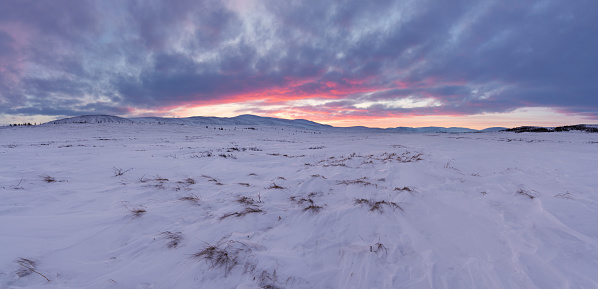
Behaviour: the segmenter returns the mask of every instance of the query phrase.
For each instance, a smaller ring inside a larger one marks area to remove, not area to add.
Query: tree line
[[[37,123],[33,123],[33,124],[29,122],[25,123],[23,123],[9,124],[9,126],[26,126],[37,125]]]

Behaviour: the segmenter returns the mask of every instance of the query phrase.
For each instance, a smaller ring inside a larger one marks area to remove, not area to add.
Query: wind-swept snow
[[[100,123],[0,128],[0,287],[7,288],[594,288],[598,287],[598,179],[598,135],[576,132],[549,133],[415,134],[327,131],[279,127],[223,126],[223,130],[202,126]]]

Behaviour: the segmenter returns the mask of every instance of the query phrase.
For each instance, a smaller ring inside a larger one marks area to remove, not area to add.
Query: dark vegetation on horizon
[[[37,123],[33,123],[33,124],[29,122],[25,123],[21,123],[9,124],[9,126],[28,126],[37,125]]]
[[[529,126],[523,126],[507,129],[503,131],[519,133],[526,132],[552,132],[575,131],[583,131],[591,133],[598,133],[598,128],[594,127],[589,127],[583,124],[563,126],[552,128],[543,127]]]

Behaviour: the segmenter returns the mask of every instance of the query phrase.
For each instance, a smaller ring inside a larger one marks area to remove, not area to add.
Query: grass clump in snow
[[[225,218],[232,217],[243,217],[249,214],[258,213],[264,212],[257,205],[256,203],[262,203],[261,198],[258,193],[258,201],[257,201],[252,198],[245,196],[239,196],[236,201],[238,203],[245,205],[245,207],[242,211],[230,213],[224,215],[220,217],[220,220],[227,219]]]
[[[19,277],[23,277],[32,274],[30,273],[35,273],[43,277],[49,282],[51,281],[45,276],[39,272],[35,270],[36,263],[35,261],[28,259],[24,258],[20,258],[15,261],[22,267],[22,268],[17,271],[16,273]]]
[[[48,182],[46,183],[51,183],[56,182],[56,179],[48,175],[43,175],[45,176],[42,176],[43,181]]]
[[[160,175],[156,175],[156,177],[152,180],[154,181],[162,183],[167,182],[170,180],[167,178],[161,177]]]
[[[202,174],[201,176],[208,179],[209,182],[214,182],[215,184],[220,186],[223,185],[219,180],[210,176],[206,175],[204,175]]]
[[[319,213],[323,208],[322,206],[316,205],[313,199],[313,197],[319,194],[315,192],[312,192],[305,197],[295,196],[293,196],[289,198],[290,200],[298,205],[304,205],[303,211],[307,212],[308,211],[315,213]]]
[[[124,207],[131,213],[132,213],[134,218],[142,216],[146,211],[144,207],[142,206],[130,206],[125,203],[123,203]]]
[[[370,252],[376,253],[377,254],[383,252],[386,254],[384,255],[388,255],[388,251],[387,247],[382,244],[381,242],[377,242],[375,245],[371,246],[370,247]]]
[[[315,213],[319,213],[323,208],[322,206],[314,205],[309,205],[302,210],[308,212],[309,211]]]
[[[536,196],[531,193],[527,191],[522,188],[520,188],[515,192],[520,195],[525,196],[531,199],[534,199]]]
[[[139,178],[139,182],[144,183],[150,182],[154,182],[155,183],[147,186],[158,188],[161,189],[165,189],[164,183],[169,182],[169,179],[167,178],[162,177],[159,175],[157,175],[153,178],[145,178],[145,175],[143,175],[143,176]],[[182,182],[177,182],[180,183]]]
[[[194,204],[198,204],[201,199],[196,195],[191,193],[192,194],[190,194],[186,196],[180,197],[179,200],[184,201],[188,201]]]
[[[239,259],[243,254],[250,253],[251,249],[242,243],[230,240],[225,242],[221,241],[214,245],[208,244],[198,252],[192,255],[192,257],[201,260],[205,260],[209,265],[209,269],[219,268],[224,270],[225,276],[229,274],[233,268],[239,264]]]
[[[399,158],[398,156],[397,161],[402,162],[400,163],[405,163],[421,161],[422,160],[421,156],[423,155],[422,153],[418,153],[412,156],[410,152],[405,152],[407,153],[403,153]]]
[[[226,154],[222,153],[217,156],[219,156],[225,158],[237,159],[237,157],[235,155],[231,154]]]
[[[210,269],[217,268],[223,268],[225,272],[225,275],[231,272],[232,268],[238,264],[237,256],[234,252],[226,250],[228,248],[219,248],[218,245],[208,245],[200,251],[194,254],[193,257],[202,260],[206,260],[210,265]]]
[[[246,205],[253,205],[257,202],[255,200],[246,196],[239,196],[237,200],[238,203]]]
[[[299,206],[300,205],[304,203],[308,203],[312,204],[315,202],[310,198],[300,198],[296,196],[293,196],[289,198],[292,202],[296,202]]]
[[[227,152],[234,152],[232,151],[243,152],[248,150],[251,151],[261,151],[263,150],[257,147],[240,147],[242,148],[236,147],[231,147],[226,149]]]
[[[374,184],[368,181],[367,182],[367,177],[361,177],[363,178],[352,180],[347,180],[337,181],[337,184],[340,185],[356,185],[369,186],[371,185],[377,187],[377,184]]]
[[[23,190],[24,188],[20,186],[24,179],[22,176],[20,180],[15,186],[11,186],[9,187],[15,190]],[[5,189],[7,188],[3,186],[2,188]]]
[[[162,232],[159,234],[165,237],[165,238],[169,240],[167,244],[168,247],[170,248],[174,248],[178,247],[181,242],[183,238],[182,236],[182,232],[176,232],[164,231],[166,232]]]
[[[226,218],[234,216],[237,217],[243,217],[246,215],[254,213],[260,213],[264,211],[259,208],[255,207],[246,207],[243,211],[231,213],[226,214],[221,217],[220,216],[220,220],[226,219]]]
[[[121,168],[113,167],[113,173],[115,177],[117,176],[121,176],[125,174],[127,172],[132,170],[132,168],[130,169],[125,170]]]
[[[146,213],[146,210],[142,207],[135,207],[130,210],[132,214],[136,217],[139,217],[145,213]]]
[[[277,274],[275,269],[272,273],[271,273],[265,270],[263,270],[259,277],[257,279],[258,284],[260,287],[258,288],[265,289],[277,289],[282,288],[275,285],[278,279]]]
[[[393,209],[394,210],[398,209],[402,211],[404,211],[402,207],[398,204],[397,203],[383,200],[381,201],[374,201],[370,199],[367,199],[359,198],[354,200],[355,204],[358,205],[365,205],[369,207],[370,211],[374,212],[375,211],[380,212],[378,213],[383,213],[384,209],[384,207],[389,207]]]
[[[191,185],[195,184],[197,182],[192,178],[187,178],[183,180],[178,182],[178,183],[182,184]]]
[[[285,187],[280,186],[273,182],[267,189],[285,189]]]

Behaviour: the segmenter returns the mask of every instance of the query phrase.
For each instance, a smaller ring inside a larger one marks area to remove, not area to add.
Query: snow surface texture
[[[197,126],[101,123],[0,128],[0,288],[529,288],[598,288],[598,134],[571,132],[544,134],[525,133],[431,134],[352,133],[291,129],[284,127],[259,127],[227,126],[219,129]]]

